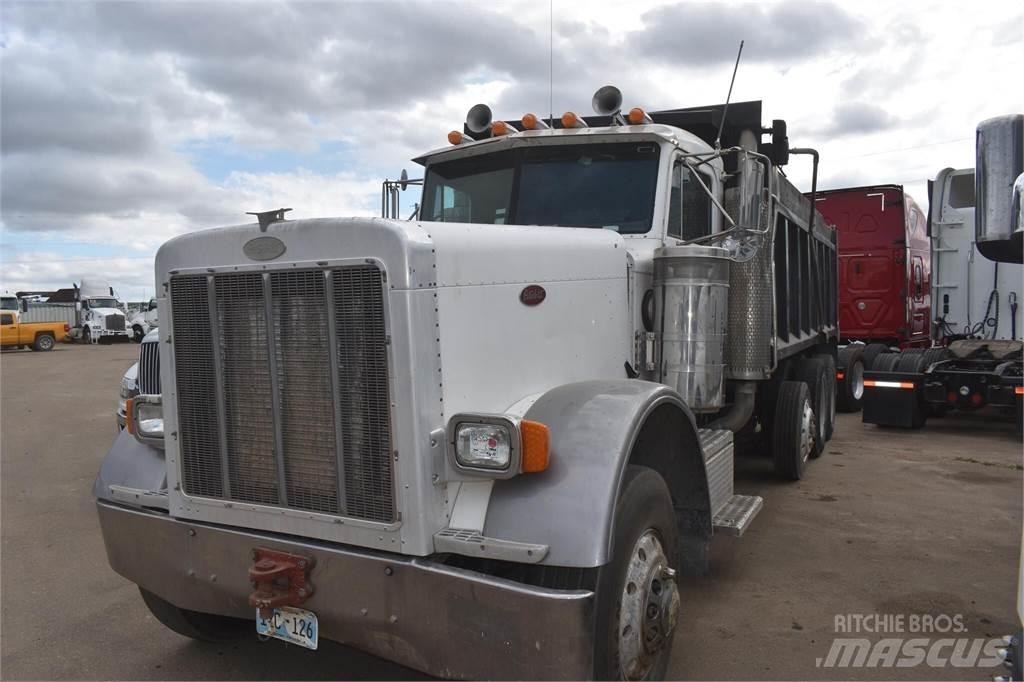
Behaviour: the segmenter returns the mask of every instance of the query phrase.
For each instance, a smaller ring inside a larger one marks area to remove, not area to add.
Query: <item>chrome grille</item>
[[[118,314],[110,314],[105,316],[105,325],[107,330],[121,331],[125,330],[125,316]]]
[[[147,395],[161,394],[160,383],[159,343],[154,341],[140,344],[140,356],[138,374],[138,380],[140,393]]]
[[[171,279],[172,331],[181,433],[183,489],[187,494],[307,510],[384,522],[395,520],[388,375],[382,274],[374,265],[360,265],[333,269],[179,276]]]

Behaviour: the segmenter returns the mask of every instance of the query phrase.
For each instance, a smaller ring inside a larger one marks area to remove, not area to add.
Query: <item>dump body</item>
[[[900,185],[877,185],[820,192],[816,202],[817,208],[837,229],[839,260],[839,326],[843,341],[876,341],[904,347],[929,346],[931,330],[931,252],[924,213]]]

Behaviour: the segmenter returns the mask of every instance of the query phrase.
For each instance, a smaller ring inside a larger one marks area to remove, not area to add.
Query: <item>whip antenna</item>
[[[549,0],[549,126],[554,129],[553,106],[553,0]]]
[[[721,137],[725,122],[732,91],[744,44],[744,40],[741,40],[731,80],[718,131],[715,141],[715,146],[716,150],[721,150]]]

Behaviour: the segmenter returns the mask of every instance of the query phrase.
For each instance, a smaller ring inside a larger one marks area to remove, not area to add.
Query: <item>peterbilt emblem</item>
[[[534,306],[539,304],[545,300],[546,296],[546,292],[544,288],[538,285],[531,285],[524,288],[521,292],[519,297],[521,302],[528,306]]]
[[[285,244],[278,238],[270,236],[260,236],[252,239],[245,243],[243,250],[246,256],[254,260],[264,261],[274,259],[279,257],[285,252],[286,248]]]

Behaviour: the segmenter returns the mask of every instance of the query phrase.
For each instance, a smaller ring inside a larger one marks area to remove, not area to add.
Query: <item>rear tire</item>
[[[900,354],[892,353],[887,353],[879,356],[875,359],[874,364],[871,371],[882,372],[890,372],[895,371],[895,368],[900,358]]]
[[[860,411],[863,395],[863,378],[864,372],[863,347],[858,344],[847,346],[839,351],[839,364],[843,367],[844,378],[837,382],[837,407],[840,412],[850,413]]]
[[[811,453],[811,458],[817,458],[822,454],[828,439],[828,423],[830,411],[829,386],[826,364],[820,358],[803,358],[798,360],[793,378],[798,381],[802,381],[808,386],[812,408],[815,419],[814,446]]]
[[[624,475],[615,512],[610,560],[598,571],[595,610],[594,679],[603,680],[641,679],[665,679],[670,657],[676,620],[679,612],[679,598],[674,576],[680,564],[680,541],[671,497],[664,479],[651,468],[629,465]]]
[[[40,334],[36,338],[32,348],[35,351],[39,351],[44,352],[52,350],[55,344],[55,340],[53,336],[48,334]]]
[[[780,476],[788,480],[800,480],[803,476],[806,464],[814,448],[815,418],[811,404],[810,391],[806,383],[799,381],[785,381],[780,386],[772,436],[772,447],[775,469]]]
[[[949,359],[953,356],[947,347],[933,347],[926,350],[923,356],[926,367],[938,362],[944,361]]]
[[[212,642],[221,642],[239,638],[245,634],[248,622],[243,620],[182,609],[177,607],[140,586],[139,590],[144,601],[151,614],[164,626],[180,635],[201,641]]]
[[[863,359],[864,367],[866,371],[872,371],[876,368],[874,364],[877,357],[890,351],[887,345],[879,343],[871,343],[864,346]]]
[[[834,434],[837,411],[837,396],[836,359],[830,354],[819,354],[814,357],[822,361],[825,366],[827,390],[828,408],[827,412],[828,420],[825,431],[826,441],[831,441]]]

